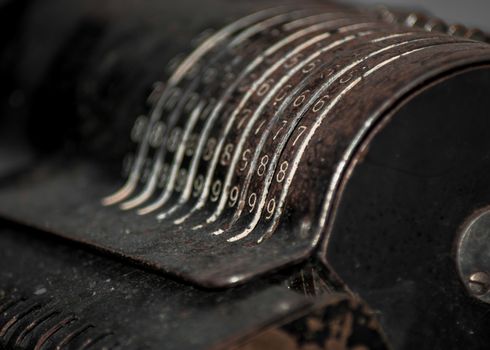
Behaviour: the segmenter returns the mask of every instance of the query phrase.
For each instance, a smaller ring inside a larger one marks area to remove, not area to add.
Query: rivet
[[[469,288],[472,293],[477,296],[481,296],[489,292],[490,286],[490,278],[488,274],[484,272],[478,272],[473,274],[472,274],[469,279]]]

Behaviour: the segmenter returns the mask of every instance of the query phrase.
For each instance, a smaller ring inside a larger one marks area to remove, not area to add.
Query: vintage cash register
[[[0,349],[321,349],[336,350],[489,349],[490,339],[490,39],[483,31],[445,22],[427,14],[384,7],[355,6],[325,1],[228,0],[1,0],[0,13]]]

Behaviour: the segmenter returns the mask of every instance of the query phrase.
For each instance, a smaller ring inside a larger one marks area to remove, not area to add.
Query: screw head
[[[458,236],[456,244],[457,250],[456,259],[459,275],[464,286],[470,296],[490,305],[490,206],[476,212],[466,220]]]
[[[468,286],[471,293],[472,293],[476,296],[481,296],[489,292],[490,288],[490,277],[487,273],[483,272],[478,272],[471,275],[468,282]]]

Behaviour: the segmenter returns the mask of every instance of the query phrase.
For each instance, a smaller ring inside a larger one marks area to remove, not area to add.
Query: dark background
[[[490,0],[401,0],[357,0],[345,1],[343,0],[339,2],[347,3],[376,4],[382,4],[412,8],[421,9],[428,11],[434,15],[451,23],[461,23],[471,27],[471,26],[490,31]]]

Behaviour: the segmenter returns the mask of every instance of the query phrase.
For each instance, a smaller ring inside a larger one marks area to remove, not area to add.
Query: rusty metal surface
[[[58,239],[43,239],[36,232],[2,222],[0,238],[0,347],[6,349],[188,349],[229,348],[268,328],[294,321],[326,309],[323,318],[327,324],[353,312],[357,320],[364,315],[371,320],[367,326],[370,333],[345,325],[358,344],[374,349],[386,349],[379,325],[372,319],[373,315],[358,301],[350,299],[345,293],[326,291],[314,295],[304,293],[302,280],[296,282],[303,270],[291,270],[267,280],[258,280],[246,286],[224,291],[209,291],[182,284],[162,276],[129,266],[119,261],[88,252]],[[325,334],[328,340],[335,341],[334,334]],[[351,349],[346,345],[340,349]]]
[[[114,195],[106,197],[117,189],[113,176],[93,155],[87,160],[69,152],[19,175],[15,182],[6,182],[0,192],[0,211],[3,216],[116,254],[205,286],[229,286],[249,280],[253,277],[306,259],[312,255],[322,236],[333,198],[347,161],[370,128],[406,94],[449,72],[486,62],[490,59],[489,46],[480,42],[392,23],[378,13],[347,8],[304,4],[272,9],[233,21],[224,29],[208,33],[196,41],[196,48],[179,63],[170,64],[169,78],[156,85],[150,99],[148,117],[137,118],[130,135],[136,148],[129,157],[127,181]],[[108,37],[88,62],[104,56],[108,67],[87,65],[74,83],[81,96],[79,113],[87,119],[96,104],[93,85],[109,79],[125,63],[112,64],[110,50],[118,45]],[[105,130],[106,138],[120,140],[119,130]],[[105,101],[121,103],[116,94]],[[100,149],[98,158],[104,158],[104,150]]]
[[[1,36],[0,72],[7,82],[0,93],[1,142],[5,144],[0,166],[0,216],[37,229],[27,234],[23,228],[6,225],[0,237],[0,339],[3,347],[44,348],[134,347],[147,341],[148,348],[226,347],[258,335],[244,346],[262,347],[265,338],[292,347],[384,348],[378,325],[371,327],[371,313],[332,295],[350,290],[366,299],[380,317],[381,324],[395,349],[480,349],[489,343],[488,306],[471,297],[489,284],[484,272],[458,268],[457,239],[463,222],[475,211],[488,205],[489,142],[488,101],[490,49],[486,33],[445,23],[424,14],[379,8],[348,7],[317,1],[296,3],[210,0],[204,8],[192,0],[167,3],[152,0],[143,6],[136,0],[77,1],[70,4],[56,0],[24,0],[0,5],[1,29],[11,29],[18,41]],[[123,263],[73,248],[68,240],[123,258]],[[155,272],[125,265],[130,260]],[[313,268],[291,267],[312,260]],[[44,232],[67,238],[63,244]]]
[[[325,349],[329,350],[338,349],[388,349],[382,333],[372,311],[353,300],[341,299],[325,305],[316,305],[315,310],[305,316],[265,331],[233,349],[246,350],[258,350],[273,349],[296,350],[307,349],[316,350]],[[364,337],[372,340],[367,344]]]
[[[464,258],[466,262],[474,262],[464,266],[465,276],[460,278],[461,262],[458,255],[461,233],[468,218],[488,203],[489,142],[487,137],[489,104],[488,100],[490,72],[487,66],[456,73],[408,96],[376,126],[359,146],[360,151],[348,165],[326,232],[321,257],[355,293],[362,295],[374,309],[379,310],[394,348],[473,349],[486,348],[490,340],[489,333],[488,305],[475,299],[468,291],[467,281],[485,265],[477,264],[489,252],[481,244]],[[475,275],[474,281],[483,285],[482,275]]]

